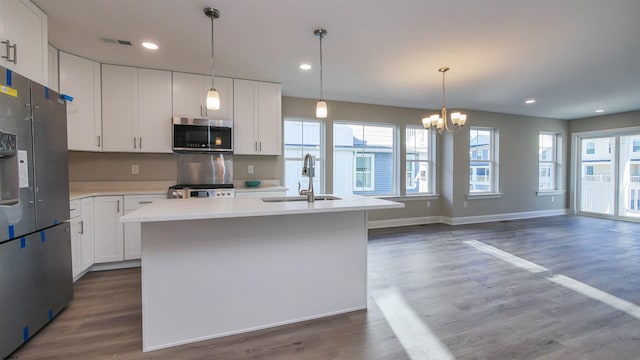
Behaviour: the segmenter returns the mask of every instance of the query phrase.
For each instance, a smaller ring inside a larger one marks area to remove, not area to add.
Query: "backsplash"
[[[175,183],[177,178],[177,171],[176,156],[172,154],[121,153],[77,152],[69,151],[69,178],[71,182],[88,181],[170,181]],[[280,156],[258,156],[234,155],[234,179],[242,180],[261,179],[282,179],[282,164]],[[249,165],[253,165],[254,172],[249,175],[248,170]],[[132,174],[133,168],[137,165],[137,174]]]

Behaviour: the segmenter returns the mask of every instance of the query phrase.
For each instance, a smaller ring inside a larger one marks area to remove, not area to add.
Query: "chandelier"
[[[456,132],[461,130],[466,123],[467,115],[459,112],[454,112],[450,114],[451,119],[449,120],[447,116],[445,89],[445,72],[451,68],[445,66],[438,69],[438,71],[442,73],[442,84],[443,102],[440,114],[435,114],[422,119],[423,127],[426,128],[430,128],[437,130],[438,134],[443,134],[445,130],[448,132]],[[450,121],[451,125],[448,125]]]

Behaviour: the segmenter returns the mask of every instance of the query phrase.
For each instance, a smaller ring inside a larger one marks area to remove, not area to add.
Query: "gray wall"
[[[590,131],[625,128],[626,127],[633,127],[640,126],[640,111],[629,112],[579,119],[569,121],[569,129],[571,133]]]
[[[560,133],[563,139],[563,153],[562,189],[566,189],[567,183],[569,121],[474,111],[466,111],[469,116],[468,124],[475,126],[491,127],[499,129],[500,139],[500,191],[505,195],[500,199],[469,200],[465,209],[464,204],[468,192],[469,130],[468,126],[460,133],[437,136],[437,152],[438,192],[442,195],[436,200],[414,200],[398,199],[405,203],[406,208],[386,211],[374,211],[370,213],[369,220],[388,220],[396,218],[415,218],[435,216],[443,216],[452,218],[563,209],[567,208],[568,200],[567,194],[551,197],[540,197],[536,195],[538,178],[538,136],[541,131]],[[373,122],[395,123],[401,126],[420,124],[422,117],[438,111],[433,111],[334,101],[328,101],[329,114],[326,120],[327,136],[326,149],[327,153],[326,172],[327,179],[333,179],[331,155],[332,143],[332,126],[334,120],[347,120]],[[314,118],[315,100],[287,97],[283,97],[283,118]],[[327,192],[332,192],[330,180],[327,184]],[[401,163],[400,174],[404,173],[405,163]]]

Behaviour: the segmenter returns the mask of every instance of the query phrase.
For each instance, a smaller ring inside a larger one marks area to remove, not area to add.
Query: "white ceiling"
[[[202,12],[207,5],[219,9],[222,16],[215,21],[215,75],[278,82],[282,83],[284,96],[319,98],[319,43],[312,31],[320,26],[328,30],[328,36],[323,40],[324,94],[327,99],[437,110],[442,102],[440,66],[446,65],[452,68],[446,75],[448,107],[567,119],[595,116],[594,110],[601,108],[608,114],[640,109],[640,1],[636,0],[430,0],[107,0],[33,0],[49,17],[49,41],[55,47],[99,62],[206,74],[210,72],[210,19]],[[131,40],[133,47],[104,43],[102,38]],[[161,48],[154,52],[139,47],[142,41],[155,41]],[[315,66],[305,73],[297,68],[302,61]],[[532,105],[523,104],[528,97],[538,100]]]

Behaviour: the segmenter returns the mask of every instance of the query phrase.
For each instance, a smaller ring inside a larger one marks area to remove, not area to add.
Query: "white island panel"
[[[147,351],[351,311],[366,308],[367,295],[366,272],[367,213],[363,210],[353,211],[340,211],[252,217],[227,217],[204,220],[146,222],[142,224],[142,254],[143,350]],[[306,204],[297,204],[301,208],[306,208]]]

